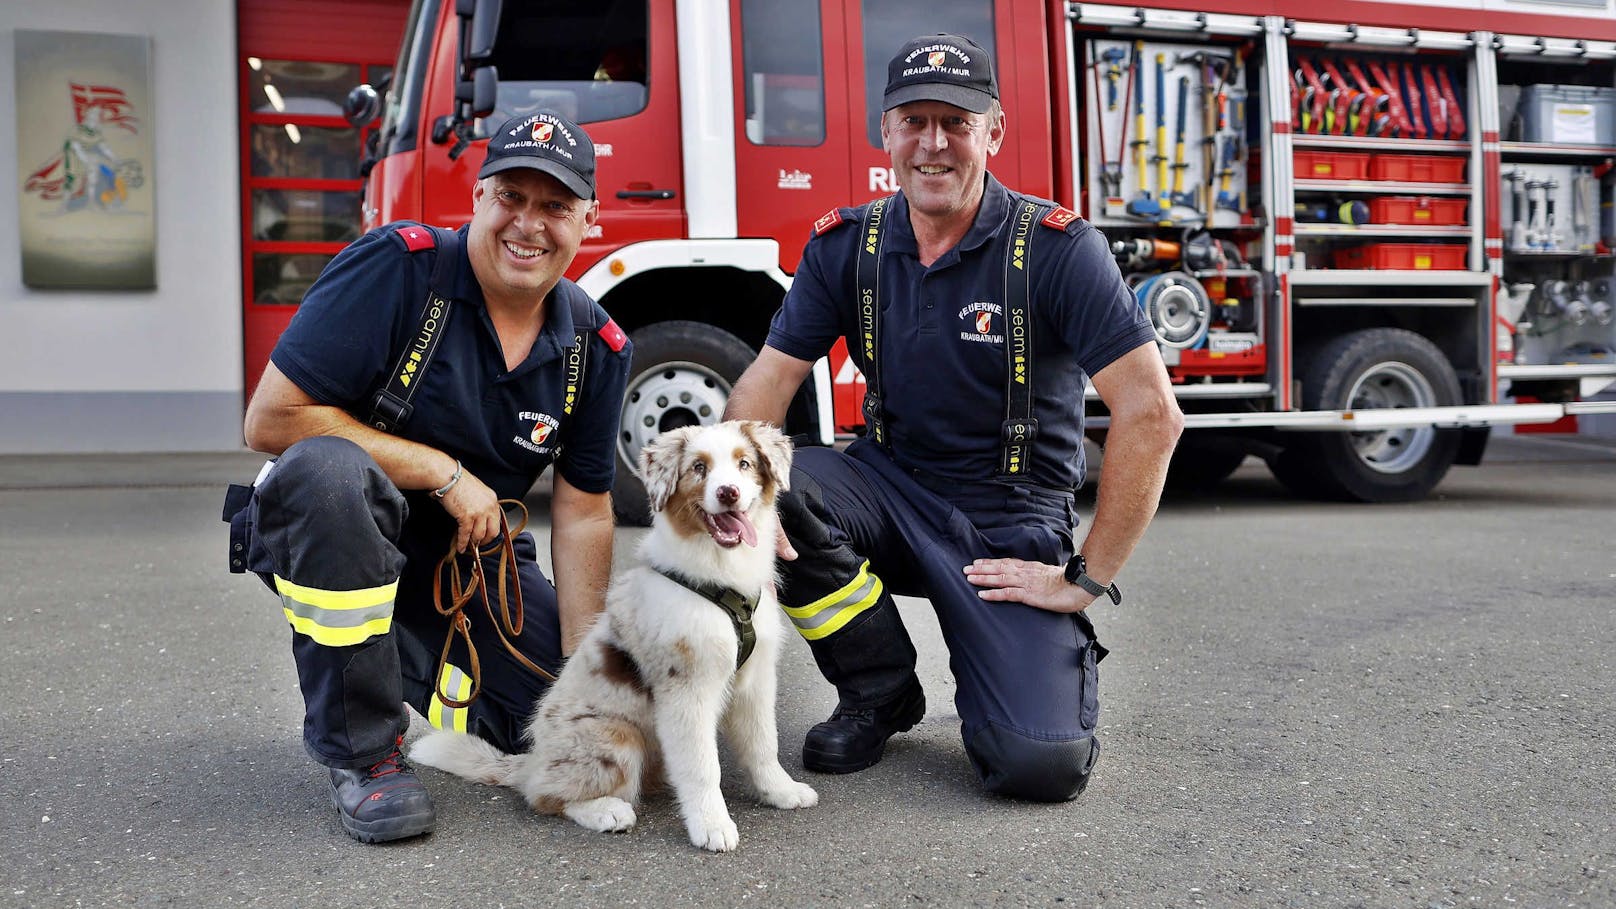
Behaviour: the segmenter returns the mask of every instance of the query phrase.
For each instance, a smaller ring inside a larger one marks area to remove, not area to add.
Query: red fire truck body
[[[1613,164],[1616,154],[1616,19],[1609,4],[1485,0],[1486,9],[1350,0],[1325,7],[1288,0],[1157,1],[1144,8],[1039,0],[803,0],[648,0],[416,0],[367,165],[365,228],[403,218],[453,226],[466,221],[486,123],[547,106],[580,120],[597,145],[601,217],[569,272],[636,340],[636,362],[623,413],[620,514],[643,508],[632,456],[657,431],[720,417],[729,387],[761,344],[816,217],[896,190],[877,128],[886,57],[906,39],[927,30],[968,34],[994,53],[1009,136],[989,167],[1005,185],[1069,205],[1104,231],[1154,325],[1189,424],[1173,470],[1183,483],[1215,483],[1253,452],[1265,458],[1283,483],[1301,493],[1378,502],[1423,497],[1454,463],[1478,463],[1491,425],[1548,422],[1613,408],[1585,398],[1616,377]],[[792,408],[791,426],[826,441],[861,427],[862,378],[839,346]],[[1103,433],[1104,406],[1090,399],[1090,424]]]

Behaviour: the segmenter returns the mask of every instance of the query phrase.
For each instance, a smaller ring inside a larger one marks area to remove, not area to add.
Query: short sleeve
[[[806,247],[798,270],[782,305],[773,318],[765,344],[790,356],[810,362],[826,355],[834,344],[846,332],[840,314],[845,293],[844,280],[838,280],[843,269],[830,270],[831,280],[827,280],[826,259],[830,258],[831,240],[811,240]]]
[[[293,319],[270,355],[275,366],[302,390],[321,403],[354,411],[383,384],[395,338],[408,329],[402,324],[409,318],[410,302],[405,299],[413,264],[400,244],[392,241],[385,230],[372,230],[339,253],[310,288]]]
[[[1089,225],[1075,236],[1057,238],[1067,246],[1047,272],[1049,282],[1042,297],[1051,304],[1045,315],[1073,351],[1079,366],[1091,377],[1127,352],[1155,340],[1154,331],[1138,305],[1135,296],[1124,280],[1101,232]]]
[[[596,493],[610,491],[614,481],[617,456],[616,444],[620,428],[619,421],[632,358],[632,342],[625,340],[620,350],[614,351],[597,331],[589,335],[586,343],[590,344],[583,390],[555,469],[571,485],[583,492]],[[608,318],[603,309],[592,303],[597,326],[605,324]]]

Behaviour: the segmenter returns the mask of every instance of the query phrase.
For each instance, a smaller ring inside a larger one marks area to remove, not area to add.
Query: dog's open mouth
[[[757,543],[757,534],[754,526],[743,512],[730,511],[714,514],[703,511],[704,522],[711,537],[722,547],[731,548],[744,541],[748,546],[755,547]]]

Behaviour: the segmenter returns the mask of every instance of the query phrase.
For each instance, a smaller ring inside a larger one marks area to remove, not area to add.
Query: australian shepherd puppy
[[[669,431],[644,448],[640,463],[653,510],[653,526],[639,547],[638,564],[613,580],[605,608],[553,686],[537,704],[526,734],[532,751],[509,756],[473,735],[433,732],[413,745],[411,759],[477,781],[515,788],[540,813],[561,814],[594,831],[621,831],[632,827],[643,783],[659,764],[677,799],[692,844],[713,851],[732,850],[739,838],[722,794],[716,735],[721,728],[762,803],[786,810],[814,806],[819,798],[810,786],[793,780],[778,762],[775,716],[776,664],[782,631],[775,595],[776,492],[787,487],[792,447],[778,429],[761,421],[734,421]]]

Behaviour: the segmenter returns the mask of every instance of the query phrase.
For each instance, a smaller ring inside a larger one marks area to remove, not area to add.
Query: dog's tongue
[[[727,547],[744,541],[748,546],[756,547],[757,543],[756,529],[743,513],[735,512],[723,512],[716,514],[709,514],[710,529],[716,541]]]

